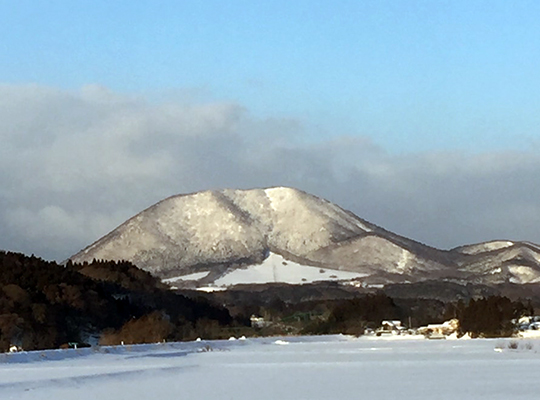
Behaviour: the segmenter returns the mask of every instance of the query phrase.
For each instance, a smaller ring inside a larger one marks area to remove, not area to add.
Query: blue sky
[[[243,105],[255,116],[297,118],[305,125],[306,136],[314,140],[329,136],[350,135],[367,136],[391,153],[439,150],[465,150],[471,152],[538,147],[540,119],[540,3],[536,1],[115,1],[4,1],[0,2],[0,27],[2,59],[0,66],[0,80],[6,83],[35,83],[74,90],[86,84],[101,84],[115,91],[150,95],[187,89],[199,97],[233,101]]]
[[[402,235],[442,248],[495,239],[540,241],[540,13],[540,1],[398,1],[212,1],[72,1],[0,0],[0,247],[60,260],[72,255],[141,210],[170,195],[210,189],[292,186],[326,198],[370,221]]]

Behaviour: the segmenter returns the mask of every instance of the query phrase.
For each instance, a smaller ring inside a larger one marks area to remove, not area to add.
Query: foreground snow
[[[537,397],[535,382],[540,365],[540,341],[530,340],[513,341],[505,340],[429,341],[421,339],[401,340],[365,338],[356,339],[344,336],[277,338],[181,343],[10,354],[0,355],[0,399],[134,399],[164,398],[201,399],[296,399],[355,399],[359,398],[396,399],[531,399]]]

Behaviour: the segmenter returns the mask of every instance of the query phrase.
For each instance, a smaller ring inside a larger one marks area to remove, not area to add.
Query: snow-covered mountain
[[[170,197],[141,212],[93,244],[70,258],[74,262],[90,261],[94,259],[127,260],[176,286],[225,287],[240,283],[260,283],[273,282],[304,283],[322,280],[336,280],[377,284],[435,279],[470,280],[495,282],[500,281],[530,282],[540,278],[540,249],[535,245],[501,241],[461,247],[450,251],[439,250],[395,234],[364,220],[328,201],[293,188],[278,187],[265,189],[208,191]]]
[[[525,283],[540,283],[540,246],[529,242],[495,241],[458,247],[452,251],[455,255],[455,259],[459,269],[471,275],[471,278],[481,283],[495,283],[508,282],[520,284]]]

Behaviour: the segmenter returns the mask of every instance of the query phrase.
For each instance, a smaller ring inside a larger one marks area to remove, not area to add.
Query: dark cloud
[[[99,86],[90,86],[74,92],[38,86],[0,86],[0,248],[38,254],[46,258],[64,259],[103,235],[140,210],[170,195],[214,188],[246,188],[284,185],[297,187],[330,200],[385,228],[435,246],[446,248],[470,242],[504,238],[539,242],[540,204],[540,156],[532,152],[480,154],[449,152],[390,155],[366,137],[339,137],[307,141],[310,134],[300,120],[289,119],[256,119],[242,105],[220,102],[173,101],[152,102],[142,97],[117,94]]]

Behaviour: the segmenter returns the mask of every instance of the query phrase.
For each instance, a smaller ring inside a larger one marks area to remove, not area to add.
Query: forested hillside
[[[127,343],[150,342],[167,339],[171,340],[192,339],[197,336],[197,331],[209,326],[219,327],[231,324],[232,320],[227,310],[213,306],[203,299],[190,299],[170,291],[151,275],[126,262],[95,262],[76,265],[69,263],[64,266],[32,256],[8,252],[0,252],[0,350],[4,351],[14,344],[26,350],[54,348],[70,342],[84,343],[99,341],[110,344],[123,341]]]

